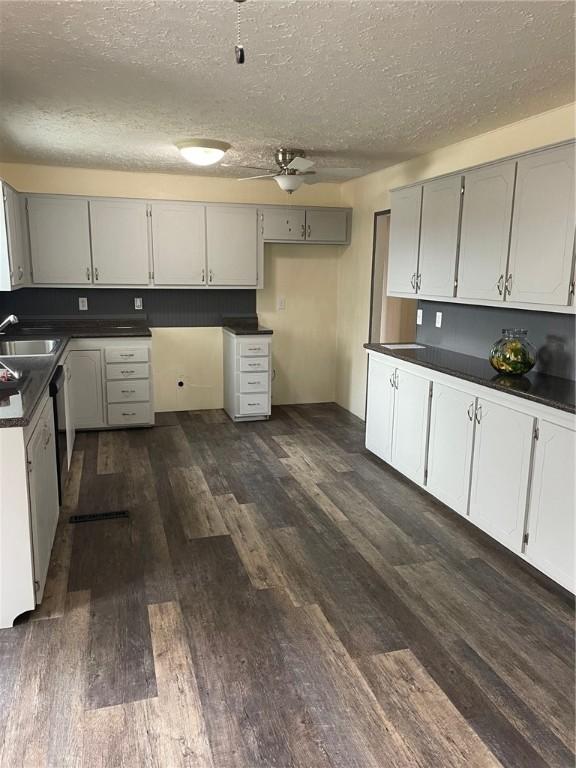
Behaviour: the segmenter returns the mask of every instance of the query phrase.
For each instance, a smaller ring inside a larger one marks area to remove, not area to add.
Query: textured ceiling
[[[304,147],[320,166],[343,166],[374,170],[574,100],[574,31],[572,2],[475,1],[385,2],[378,0],[248,0],[241,6],[242,34],[248,61],[241,67],[234,63],[236,4],[229,0],[18,0],[0,0],[0,157],[5,160],[102,168],[179,172],[192,171],[172,144],[191,135],[224,139],[233,145],[226,162],[270,166],[276,145]],[[236,175],[237,171],[221,166],[203,171],[209,175]]]

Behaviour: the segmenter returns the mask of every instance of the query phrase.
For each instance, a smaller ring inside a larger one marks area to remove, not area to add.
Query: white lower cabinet
[[[392,436],[392,462],[398,470],[414,481],[423,484],[426,460],[426,444],[431,384],[428,379],[401,369],[397,369],[395,379],[396,390],[395,394]]]
[[[522,412],[479,398],[476,409],[476,428],[470,498],[470,519],[481,528],[507,547],[517,552],[521,551],[523,538],[534,424],[534,418]]]
[[[224,378],[224,408],[233,421],[242,421],[268,419],[271,414],[271,383],[272,377],[271,354],[271,335],[237,335],[230,331],[224,330],[223,358]]]
[[[534,463],[525,552],[529,561],[552,577],[566,588],[575,591],[575,521],[576,499],[574,472],[576,464],[576,431],[544,420],[539,420],[538,437],[535,446]]]
[[[576,418],[551,407],[534,403],[432,370],[423,371],[422,367],[378,352],[370,352],[369,357],[366,427],[366,447],[509,549],[569,590],[575,591],[576,484],[573,476],[576,463]]]
[[[384,461],[390,462],[391,458],[392,444],[393,415],[395,387],[395,366],[389,363],[385,356],[370,356],[369,365],[366,428],[365,444],[367,448]]]
[[[435,382],[433,386],[428,454],[427,489],[436,497],[462,515],[467,515],[471,472],[472,450],[474,434],[474,417],[476,398],[465,392],[456,388]]]
[[[89,428],[96,428],[105,426],[102,382],[102,357],[100,349],[92,350],[71,350],[68,358],[72,377],[70,395],[72,413],[74,426],[78,429]]]
[[[56,439],[52,400],[48,399],[43,409],[37,424],[27,446],[28,481],[33,550],[35,596],[37,603],[41,603],[59,514],[58,480],[55,443]]]

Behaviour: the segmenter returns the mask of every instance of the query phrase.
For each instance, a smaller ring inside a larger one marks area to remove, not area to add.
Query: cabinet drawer
[[[143,402],[150,400],[150,388],[148,380],[137,380],[133,381],[113,381],[107,383],[107,403],[120,403],[128,401]]]
[[[107,363],[130,362],[148,362],[149,356],[149,352],[148,347],[136,347],[132,348],[128,347],[109,347],[105,349],[105,359]]]
[[[265,415],[269,413],[269,398],[268,394],[250,394],[246,395],[239,395],[239,415],[249,415],[258,414]]]
[[[240,341],[237,346],[240,356],[244,357],[255,356],[268,356],[270,347],[269,342],[260,342]]]
[[[242,357],[238,359],[238,370],[242,372],[261,371],[268,371],[269,367],[269,360],[268,355],[264,357]]]
[[[151,403],[126,403],[124,404],[112,404],[108,406],[108,423],[110,426],[128,424],[149,424],[153,422],[153,415]]]
[[[149,379],[149,367],[148,363],[121,364],[115,363],[117,364],[106,364],[106,379],[109,380],[132,379]]]
[[[262,373],[241,373],[239,376],[239,389],[240,393],[267,393],[268,389],[269,375],[267,371]]]

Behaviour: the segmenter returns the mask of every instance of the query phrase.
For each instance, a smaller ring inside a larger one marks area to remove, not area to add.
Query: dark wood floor
[[[448,766],[538,768],[574,765],[574,618],[568,601],[453,514],[363,450],[363,423],[333,404],[275,408],[271,422],[233,425],[221,411],[160,414],[156,429],[79,434],[43,606],[13,629],[0,631],[0,719],[1,765],[10,768],[49,766],[197,768],[443,768]],[[69,514],[129,510],[129,519],[70,525]]]

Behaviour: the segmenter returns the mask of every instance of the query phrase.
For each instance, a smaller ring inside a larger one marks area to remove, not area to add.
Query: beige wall
[[[374,211],[390,208],[390,190],[395,187],[432,177],[542,146],[570,139],[576,135],[574,121],[574,104],[563,107],[441,149],[429,154],[342,185],[342,204],[353,207],[353,224],[351,245],[345,249],[339,262],[338,285],[337,372],[336,388],[337,402],[360,417],[364,417],[366,379],[366,357],[363,348],[368,333],[373,220]]]
[[[337,263],[341,248],[331,246],[267,244],[265,248],[264,289],[257,292],[257,308],[263,322],[274,329],[274,365],[277,375],[273,385],[274,403],[318,402],[335,400]],[[165,199],[175,199],[260,204],[304,205],[340,205],[340,187],[336,184],[304,185],[290,197],[270,181],[250,182],[169,174],[133,173],[0,163],[0,176],[20,191]],[[155,407],[157,411],[218,408],[223,405],[222,357],[222,328],[155,328],[153,332],[153,359],[155,390]],[[277,312],[278,295],[286,297],[286,310]],[[185,382],[182,388],[176,385],[180,378]]]

